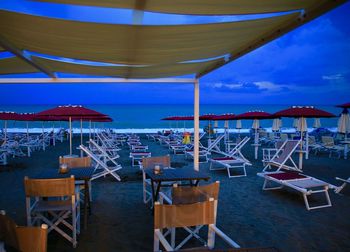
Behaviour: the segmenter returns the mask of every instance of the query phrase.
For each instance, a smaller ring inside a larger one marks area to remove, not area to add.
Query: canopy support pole
[[[195,79],[194,84],[194,162],[194,170],[199,171],[199,79]]]
[[[57,78],[56,74],[52,72],[45,67],[33,61],[28,53],[27,54],[22,51],[13,45],[2,36],[0,34],[0,45],[8,51],[12,53],[32,66],[40,71],[44,73],[52,78]]]
[[[89,141],[91,138],[91,129],[92,125],[91,124],[91,120],[89,120]]]

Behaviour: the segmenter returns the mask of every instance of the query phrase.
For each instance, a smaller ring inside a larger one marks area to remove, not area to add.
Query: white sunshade
[[[297,131],[304,132],[308,131],[307,130],[307,122],[306,118],[303,117],[298,119]]]
[[[131,65],[145,65],[168,64],[194,60],[207,59],[239,51],[260,39],[270,32],[278,29],[285,24],[298,19],[300,13],[295,13],[261,19],[244,21],[194,25],[162,25],[154,26],[109,24],[73,21],[22,14],[0,10],[0,32],[2,36],[19,50],[27,50],[44,54],[75,59]]]
[[[241,120],[237,120],[236,123],[236,129],[241,129],[242,128],[242,124]]]
[[[252,0],[175,0],[177,1],[169,0],[145,0],[141,1],[129,0],[39,0],[37,1],[47,2],[69,4],[118,8],[143,10],[147,11],[168,13],[187,14],[210,15],[237,14],[251,14],[264,13],[281,12],[306,8],[311,6],[320,1],[321,0],[305,0],[301,1],[289,0],[258,0],[260,1]]]
[[[260,126],[259,120],[258,119],[254,119],[252,126],[253,129],[258,129]]]
[[[274,118],[276,119],[273,119],[272,131],[279,131],[281,127],[281,120],[278,118]]]
[[[316,118],[314,119],[313,128],[320,128],[321,126],[320,118]]]
[[[299,118],[294,118],[293,121],[293,128],[298,128],[299,122]]]
[[[350,118],[348,113],[342,113],[338,121],[338,127],[337,131],[340,133],[346,134],[350,132]]]

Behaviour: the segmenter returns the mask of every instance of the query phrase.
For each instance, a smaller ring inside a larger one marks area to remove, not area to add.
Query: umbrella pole
[[[91,138],[91,120],[89,120],[89,141]]]
[[[4,142],[3,144],[5,144],[7,140],[7,122],[5,119],[4,124],[5,131],[4,134],[4,139],[5,137]]]
[[[42,129],[43,143],[43,149],[45,152],[46,149],[44,135],[44,122],[42,122]]]
[[[29,128],[28,121],[26,122],[27,130],[27,141],[29,141]]]
[[[301,125],[300,130],[301,131],[300,134],[301,143],[300,144],[299,161],[299,169],[302,170],[303,162],[303,125]],[[302,120],[301,124],[302,122],[303,124],[303,118],[299,118],[299,120]]]
[[[53,121],[53,146],[55,146],[55,124]]]
[[[70,137],[69,135],[70,139],[70,157],[72,154],[72,126],[71,122],[72,124],[71,117],[69,117],[69,121],[70,133]]]
[[[258,137],[257,127],[255,130],[254,144],[255,146],[255,159],[259,158],[258,157],[258,141],[259,135]]]
[[[81,145],[83,145],[83,139],[82,124],[82,119],[80,119],[80,124],[81,128],[80,126],[81,140]],[[80,150],[80,156],[83,157],[83,152],[84,151]]]

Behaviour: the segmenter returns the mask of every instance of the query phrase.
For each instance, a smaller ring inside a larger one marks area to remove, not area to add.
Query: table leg
[[[84,185],[85,189],[84,196],[84,229],[87,229],[87,221],[88,209],[89,211],[89,216],[91,213],[90,194],[89,184],[89,180],[84,180]],[[89,206],[89,210],[88,208]]]

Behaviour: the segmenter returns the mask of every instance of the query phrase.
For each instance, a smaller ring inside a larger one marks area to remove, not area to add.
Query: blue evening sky
[[[200,79],[200,91],[201,103],[206,104],[307,104],[311,105],[326,104],[332,105],[350,101],[350,24],[349,20],[350,6],[349,2],[343,5],[272,42],[211,73]],[[34,84],[0,85],[1,100],[0,104],[118,104],[142,103],[151,104],[158,103],[162,104],[193,103],[193,85],[173,84]],[[97,8],[36,2],[20,0],[0,0],[0,9],[10,10],[25,13],[66,19],[97,22],[130,24],[132,20],[132,12],[128,10],[117,10],[109,8]],[[212,17],[173,15],[145,13],[143,23],[151,25],[160,24],[193,24],[251,19],[270,16],[272,15],[230,16],[216,16]],[[20,75],[22,77],[45,76],[43,75]],[[0,57],[9,57],[6,53]],[[60,74],[61,77],[72,76]]]

